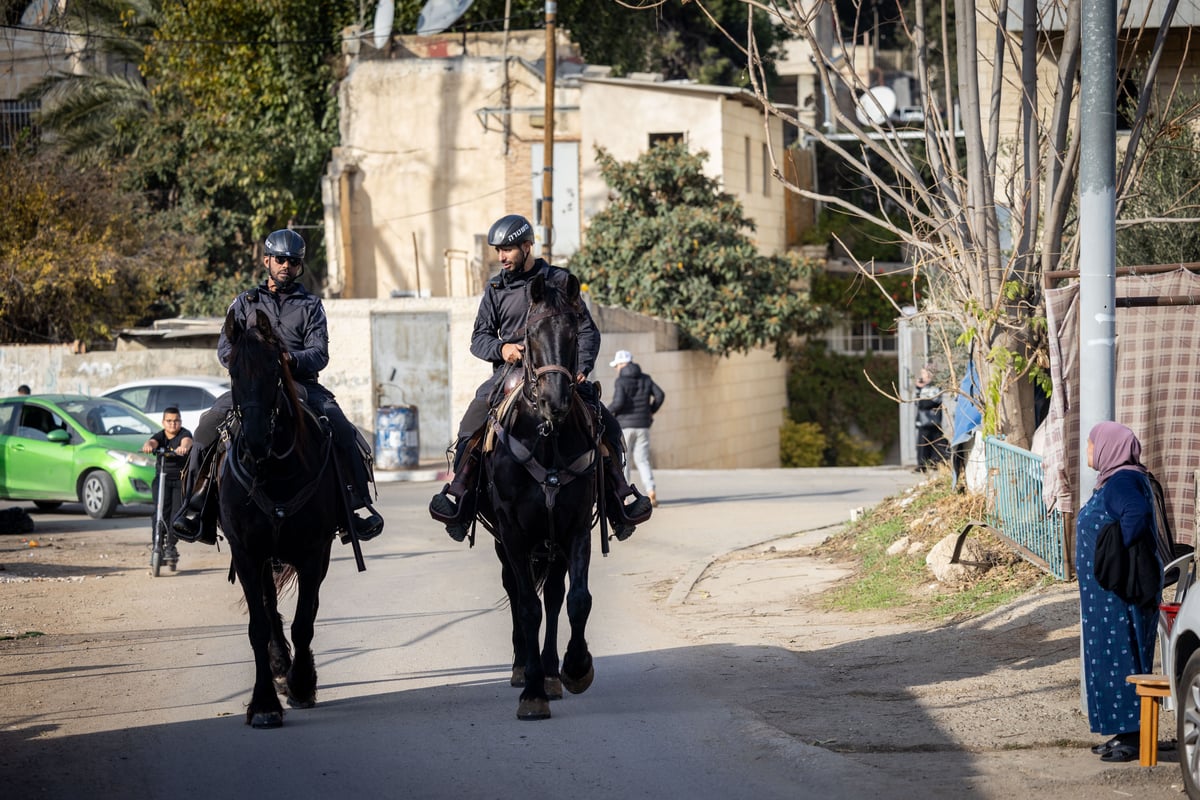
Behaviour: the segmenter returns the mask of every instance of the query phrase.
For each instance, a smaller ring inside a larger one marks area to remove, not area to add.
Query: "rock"
[[[892,556],[896,556],[909,551],[911,542],[910,538],[908,536],[904,536],[891,544],[886,551],[887,555]]]
[[[948,534],[932,548],[926,558],[926,564],[939,582],[945,585],[959,587],[969,584],[987,571],[989,566],[986,562],[986,554],[981,546],[975,541],[969,538],[964,541],[959,557],[960,562],[968,562],[955,564],[949,563],[954,551],[958,534]]]

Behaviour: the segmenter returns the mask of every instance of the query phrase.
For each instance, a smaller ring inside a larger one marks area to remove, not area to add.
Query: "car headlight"
[[[155,460],[153,456],[141,453],[133,453],[126,451],[109,449],[107,452],[111,457],[118,461],[141,467],[155,467]]]

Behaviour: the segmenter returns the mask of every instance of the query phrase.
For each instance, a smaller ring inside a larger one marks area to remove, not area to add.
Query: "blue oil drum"
[[[375,432],[374,463],[376,468],[386,470],[412,468],[419,466],[418,406],[411,406],[384,406],[377,409]]]

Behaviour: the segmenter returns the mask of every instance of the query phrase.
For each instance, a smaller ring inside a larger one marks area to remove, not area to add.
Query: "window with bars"
[[[37,102],[27,102],[12,100],[0,100],[0,149],[8,150],[13,148],[22,137],[29,137],[36,138],[39,134],[37,127],[34,123],[34,116],[41,105]]]
[[[883,354],[893,354],[897,352],[897,337],[894,331],[882,330],[871,322],[863,321],[839,323],[828,331],[826,338],[832,351],[845,355],[860,355],[868,353]]]

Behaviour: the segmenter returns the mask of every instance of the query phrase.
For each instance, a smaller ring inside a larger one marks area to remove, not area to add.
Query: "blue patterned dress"
[[[1120,516],[1118,509],[1136,507],[1145,499],[1145,512],[1153,522],[1149,483],[1139,471],[1124,470],[1113,475],[1084,505],[1077,518],[1075,562],[1080,594],[1081,630],[1083,648],[1085,693],[1091,732],[1107,736],[1138,731],[1140,703],[1134,686],[1126,682],[1126,675],[1152,673],[1158,616],[1157,606],[1147,610],[1132,606],[1097,584],[1094,572],[1096,542],[1102,529]],[[1152,529],[1145,527],[1142,535],[1153,535]]]

